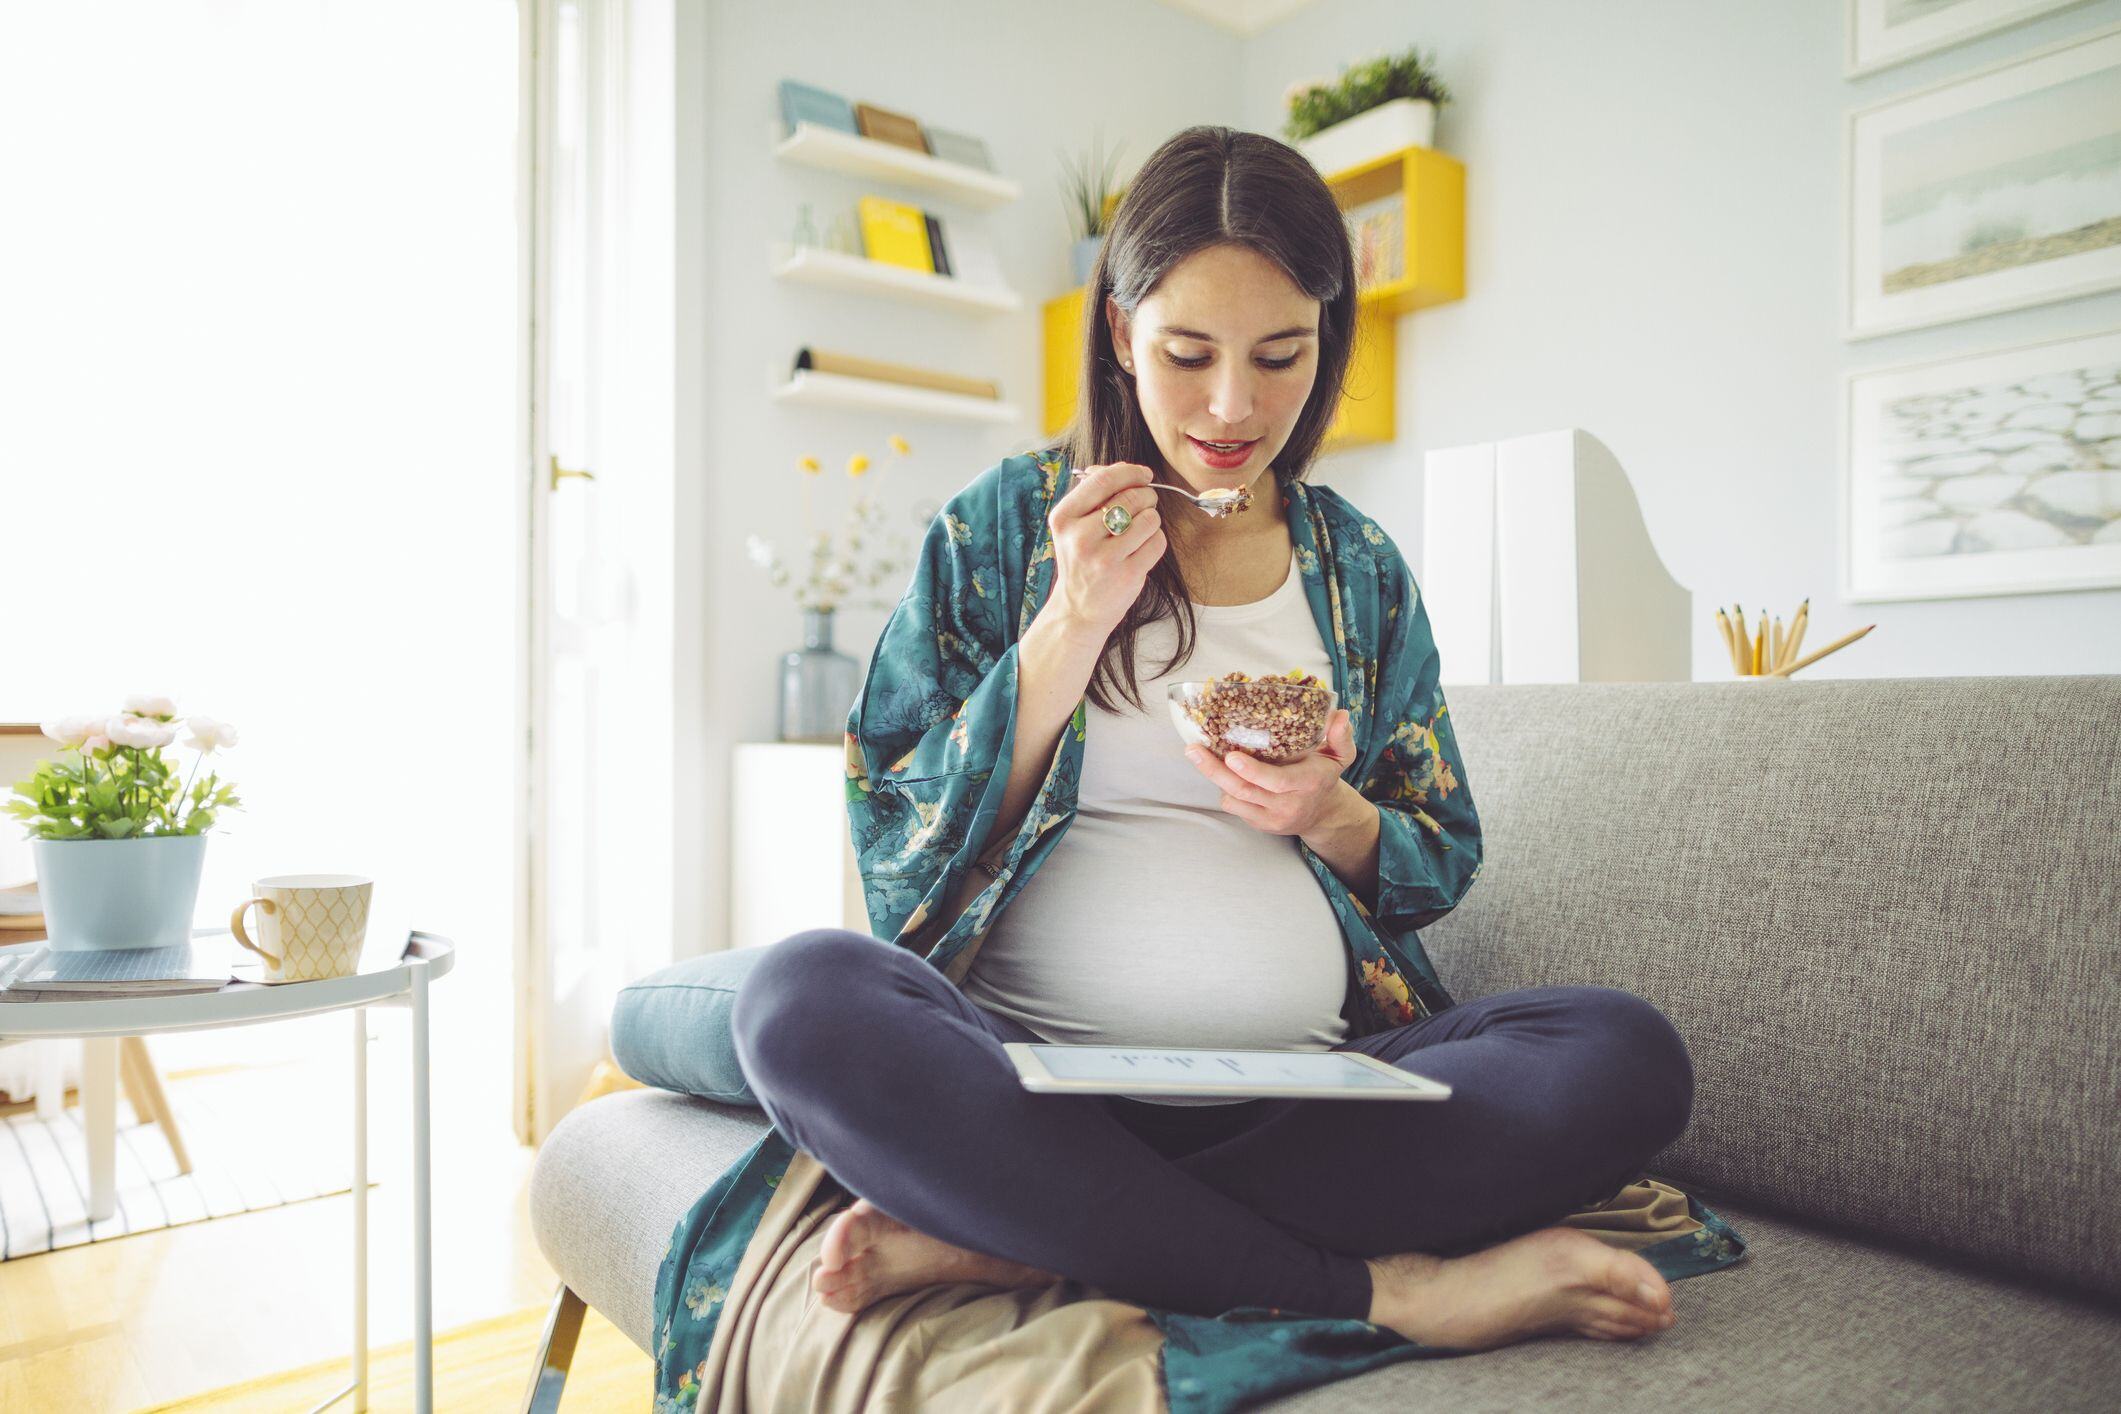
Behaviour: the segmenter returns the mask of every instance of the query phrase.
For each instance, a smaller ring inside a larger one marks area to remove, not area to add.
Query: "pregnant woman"
[[[1682,1038],[1648,1001],[1606,987],[1541,987],[1455,1003],[1438,981],[1416,933],[1454,908],[1478,876],[1481,843],[1424,606],[1406,563],[1377,525],[1307,476],[1340,400],[1358,313],[1350,240],[1328,187],[1296,151],[1263,135],[1196,127],[1170,140],[1143,165],[1115,216],[1087,292],[1079,418],[1055,448],[1002,461],[953,498],[930,529],[915,579],[883,633],[849,726],[849,810],[875,937],[825,929],[782,940],[752,971],[734,1001],[736,1054],[773,1124],[860,1200],[831,1220],[813,1286],[841,1312],[932,1282],[1082,1283],[1121,1299],[1210,1316],[1244,1305],[1369,1320],[1430,1346],[1483,1350],[1546,1332],[1632,1339],[1672,1324],[1670,1289],[1650,1262],[1559,1221],[1614,1196],[1687,1125],[1694,1079]],[[1421,1105],[1300,1099],[1182,1102],[1025,1092],[1002,1048],[1013,1041],[1359,1051],[1451,1085],[1449,1100]],[[1313,673],[1341,695],[1323,749],[1284,766],[1183,746],[1165,704],[1170,682],[1294,670]],[[1249,509],[1223,516],[1161,489],[1250,492]]]

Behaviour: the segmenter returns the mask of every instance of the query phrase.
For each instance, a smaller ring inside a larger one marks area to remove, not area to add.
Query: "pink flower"
[[[167,696],[135,693],[128,696],[123,710],[130,715],[163,719],[175,716],[174,700]]]
[[[110,742],[122,747],[142,749],[158,748],[172,744],[176,735],[175,729],[151,717],[133,715],[128,713],[109,718],[103,731]]]
[[[65,749],[81,749],[91,740],[100,737],[105,721],[104,717],[77,714],[42,724],[42,733]]]
[[[206,716],[192,716],[184,722],[192,734],[186,745],[204,754],[211,754],[218,749],[232,748],[238,741],[237,729],[231,725]]]

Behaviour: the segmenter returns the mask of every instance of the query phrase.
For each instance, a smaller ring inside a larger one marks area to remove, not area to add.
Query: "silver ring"
[[[1102,521],[1109,536],[1117,537],[1124,534],[1131,525],[1133,517],[1125,506],[1115,502],[1107,508],[1103,514]]]

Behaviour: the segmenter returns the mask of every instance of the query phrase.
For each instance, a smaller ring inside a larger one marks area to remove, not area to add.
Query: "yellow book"
[[[936,273],[929,244],[924,213],[918,207],[873,196],[863,196],[858,203],[858,212],[865,252],[868,258],[926,273]]]

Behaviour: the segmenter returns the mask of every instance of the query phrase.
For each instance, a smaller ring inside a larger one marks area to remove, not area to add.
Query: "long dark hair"
[[[1076,467],[1131,462],[1162,471],[1161,454],[1141,412],[1133,378],[1119,365],[1106,315],[1107,296],[1130,315],[1176,265],[1203,248],[1224,244],[1245,246],[1277,264],[1306,295],[1321,301],[1317,371],[1309,398],[1272,466],[1275,495],[1263,499],[1278,514],[1280,488],[1306,476],[1338,408],[1355,338],[1358,304],[1354,261],[1347,228],[1329,187],[1306,158],[1274,137],[1205,124],[1178,132],[1151,155],[1131,181],[1104,238],[1084,295],[1082,360],[1076,418],[1050,445]],[[1142,704],[1134,660],[1137,636],[1145,625],[1170,617],[1178,621],[1178,650],[1164,672],[1191,656],[1196,630],[1182,569],[1174,544],[1148,574],[1142,593],[1108,639],[1086,694],[1099,708],[1113,712],[1121,696],[1139,710]]]

